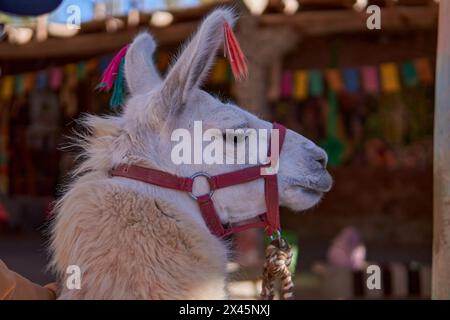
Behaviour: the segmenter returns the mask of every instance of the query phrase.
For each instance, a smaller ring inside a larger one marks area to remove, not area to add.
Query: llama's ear
[[[127,50],[125,58],[125,76],[129,90],[131,94],[141,94],[149,91],[161,82],[161,78],[153,62],[153,54],[156,48],[156,44],[152,36],[148,33],[140,33],[133,41]]]
[[[162,98],[167,108],[176,109],[183,105],[187,100],[192,90],[199,87],[208,74],[212,66],[219,47],[224,44],[224,23],[227,22],[230,26],[234,26],[235,16],[232,10],[222,8],[214,11],[206,17],[195,35],[187,45],[169,72],[163,83],[161,91]]]

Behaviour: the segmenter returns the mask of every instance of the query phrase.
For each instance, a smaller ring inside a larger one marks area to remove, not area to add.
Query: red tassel
[[[233,32],[230,26],[227,22],[224,22],[224,55],[228,58],[234,78],[237,80],[240,80],[246,78],[248,74],[248,69],[245,57]]]

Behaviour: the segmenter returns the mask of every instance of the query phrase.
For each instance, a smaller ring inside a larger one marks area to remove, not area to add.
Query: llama
[[[223,41],[223,25],[225,20],[232,26],[235,20],[234,12],[222,7],[214,11],[204,20],[197,32],[181,53],[164,78],[160,76],[151,60],[156,45],[151,35],[144,33],[137,36],[127,50],[124,69],[129,95],[122,112],[116,116],[86,116],[83,121],[89,134],[79,135],[77,142],[83,149],[83,160],[74,172],[74,179],[56,205],[51,238],[52,266],[61,281],[60,299],[226,299],[226,267],[229,249],[227,242],[213,235],[207,227],[196,202],[185,193],[122,177],[112,177],[109,173],[111,169],[121,164],[132,164],[167,172],[183,177],[188,177],[197,172],[205,172],[212,175],[233,171],[246,165],[209,165],[203,164],[175,165],[170,159],[172,145],[171,133],[176,127],[192,131],[194,121],[201,119],[204,127],[225,129],[240,128],[271,129],[271,124],[229,102],[223,102],[202,90],[201,85],[211,68],[218,50]],[[301,211],[316,205],[331,186],[331,178],[326,169],[327,156],[325,152],[303,136],[288,129],[279,162],[278,187],[280,203],[296,211]],[[218,190],[214,194],[214,205],[222,223],[235,223],[255,217],[265,210],[264,185],[262,179]],[[81,268],[81,290],[68,289],[65,284],[66,268],[75,264]],[[200,178],[195,186],[197,195],[208,192],[208,184]]]

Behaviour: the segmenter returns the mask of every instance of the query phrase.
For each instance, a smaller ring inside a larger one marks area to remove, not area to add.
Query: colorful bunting
[[[85,65],[86,71],[86,72],[90,73],[95,71],[99,66],[99,62],[98,59],[92,58],[86,62],[86,67]]]
[[[11,98],[14,94],[14,86],[15,80],[13,76],[5,76],[2,81],[1,84],[2,84],[1,93],[1,98],[6,99],[7,99]]]
[[[434,81],[433,73],[430,64],[429,60],[425,58],[420,58],[415,60],[415,65],[419,78],[421,82],[427,85],[432,84]]]
[[[77,80],[79,81],[83,81],[85,79],[86,75],[86,64],[83,60],[76,65],[77,67]]]
[[[380,65],[380,71],[382,88],[384,92],[389,93],[394,93],[400,91],[400,83],[397,65],[394,63],[384,63]]]
[[[9,145],[9,116],[10,110],[7,108],[0,108],[0,193],[7,193],[9,185],[8,165]],[[14,80],[11,76],[3,78],[3,89],[8,88],[7,90],[12,90],[9,92],[2,92],[2,94],[7,93],[8,98],[12,96],[14,83]]]
[[[38,71],[36,82],[36,88],[39,90],[41,90],[47,87],[47,72],[45,71],[40,71],[39,73]]]
[[[225,59],[218,59],[212,70],[210,78],[211,82],[217,84],[225,83],[227,80],[227,69],[228,65]]]
[[[166,70],[168,67],[170,63],[170,55],[168,52],[164,51],[157,53],[157,68],[160,70]]]
[[[404,80],[404,84],[408,87],[413,87],[418,85],[419,81],[417,74],[416,69],[413,63],[411,62],[406,62],[402,64],[402,75]]]
[[[339,70],[337,69],[327,69],[325,72],[325,77],[328,84],[328,86],[332,91],[336,92],[340,92],[342,91],[344,87],[341,75]]]
[[[20,74],[16,76],[15,79],[14,89],[16,94],[21,95],[24,91],[24,75],[22,74]]]
[[[291,97],[293,89],[293,79],[292,74],[290,71],[286,71],[284,72],[283,73],[281,83],[281,97],[283,98],[287,98]]]
[[[308,74],[307,72],[303,70],[299,70],[294,73],[294,81],[293,94],[293,98],[299,100],[303,100],[307,97],[308,93]]]
[[[344,75],[344,79],[345,87],[348,92],[354,93],[358,91],[360,89],[359,76],[358,70],[354,68],[349,68],[344,70],[343,75]]]
[[[309,77],[310,81],[309,83],[309,87],[311,96],[319,96],[323,94],[324,89],[323,78],[322,73],[318,70],[314,70],[310,72]]]
[[[362,66],[361,71],[362,85],[365,92],[374,94],[379,92],[379,81],[377,69],[375,66]]]
[[[315,70],[292,70],[278,71],[279,76],[277,81],[282,82],[276,88],[282,98],[292,98],[299,101],[303,100],[310,96],[314,97],[323,95],[325,91],[325,82],[328,89],[338,93],[344,90],[351,92],[357,92],[361,90],[366,93],[375,94],[380,92],[393,93],[401,90],[401,83],[406,87],[414,87],[418,85],[429,85],[433,83],[433,72],[430,62],[427,58],[420,58],[415,60],[398,63],[384,63],[378,66],[362,66],[358,68]],[[0,82],[0,98],[8,99],[15,95],[25,94],[34,89],[42,90],[48,87],[52,90],[59,90],[64,83],[70,82],[72,86],[85,79],[87,75],[95,71],[103,72],[110,60],[110,55],[61,66],[52,67],[48,70],[44,70],[22,74],[3,76]],[[233,81],[231,71],[224,59],[218,59],[212,71],[210,82],[218,84],[229,83]],[[170,58],[168,52],[160,52],[157,56],[157,64],[160,70],[167,68]]]
[[[61,86],[63,78],[63,72],[61,68],[57,67],[54,67],[50,69],[50,77],[49,86],[51,90],[58,90]]]
[[[99,65],[99,69],[100,73],[103,73],[104,71],[108,66],[110,62],[111,58],[111,56],[104,56],[100,58]]]
[[[35,87],[36,79],[36,74],[31,72],[28,73],[24,75],[24,91],[26,92],[30,92]]]
[[[325,149],[328,155],[328,162],[330,166],[338,166],[342,162],[345,149],[343,142],[339,139],[337,134],[338,114],[338,102],[337,95],[334,91],[330,90],[328,93],[328,104],[327,125],[326,130],[327,128],[326,136],[319,144]]]

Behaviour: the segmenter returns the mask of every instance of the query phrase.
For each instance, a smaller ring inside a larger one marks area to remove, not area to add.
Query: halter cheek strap
[[[121,164],[110,171],[111,176],[118,176],[140,181],[150,184],[166,188],[187,192],[198,204],[203,218],[207,226],[213,234],[219,237],[223,237],[252,228],[264,228],[267,234],[270,235],[280,230],[278,185],[277,174],[262,174],[264,168],[268,168],[268,165],[259,165],[223,174],[212,176],[206,173],[199,172],[189,177],[181,177],[157,170],[133,165]],[[256,180],[258,179],[264,179],[264,187],[266,208],[266,212],[259,215],[259,221],[235,226],[223,226],[215,209],[212,196],[215,190]],[[193,184],[195,179],[200,176],[207,179],[210,189],[208,193],[199,196],[193,195]],[[279,153],[281,153],[286,133],[286,128],[279,124],[274,123],[272,128],[278,130]],[[271,156],[271,149],[269,145],[269,158],[276,161],[278,160],[278,155]]]

